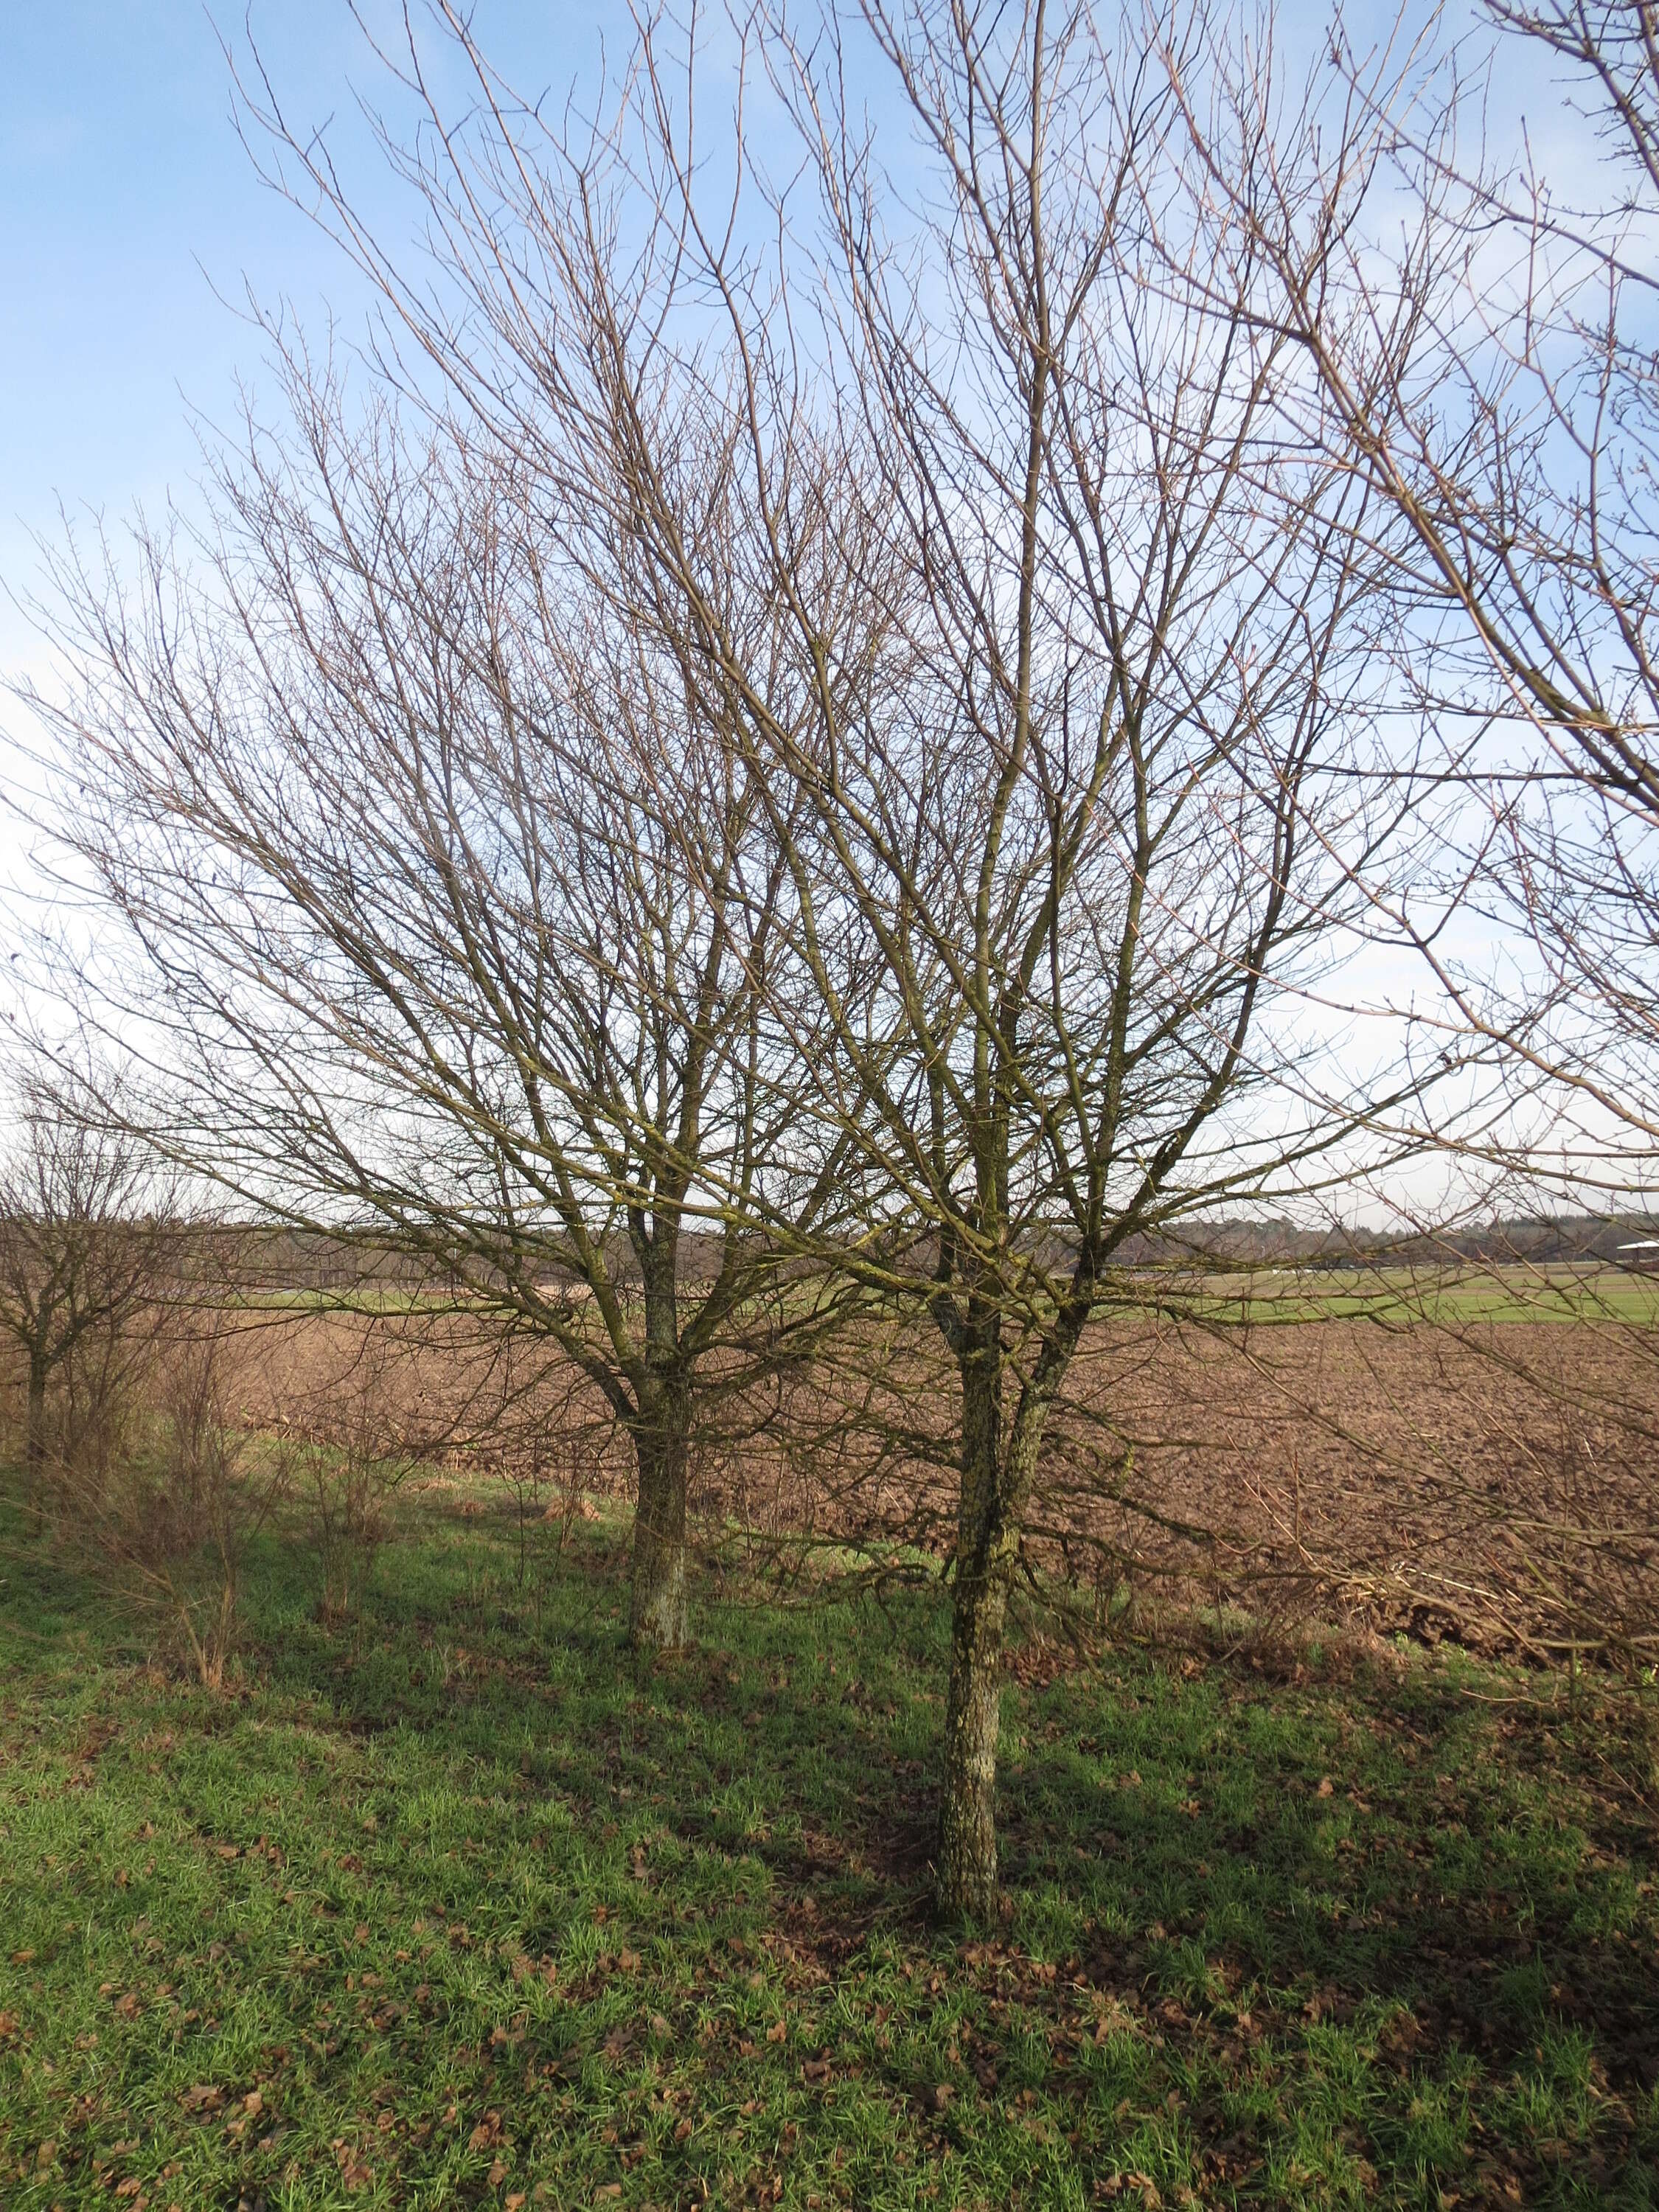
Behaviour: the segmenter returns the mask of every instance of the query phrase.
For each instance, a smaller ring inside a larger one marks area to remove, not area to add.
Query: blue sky
[[[58,0],[51,6],[0,5],[0,586],[27,592],[38,566],[30,533],[56,536],[58,501],[121,518],[140,501],[154,513],[171,492],[186,503],[197,457],[191,409],[211,422],[233,412],[239,372],[258,383],[261,342],[234,309],[248,283],[264,302],[288,298],[313,330],[331,307],[351,333],[364,305],[349,270],[302,216],[260,185],[232,124],[230,77],[214,21],[244,47],[244,1],[145,0]],[[345,0],[252,0],[247,20],[294,121],[330,128],[362,204],[392,212],[387,188],[356,118],[354,88],[376,88],[380,76]],[[476,0],[481,44],[521,90],[562,92],[578,78],[591,85],[603,35],[615,53],[628,43],[623,0]],[[40,664],[31,629],[0,595],[0,673]],[[392,29],[400,0],[363,0],[368,16]],[[1279,18],[1323,13],[1317,0],[1293,0]],[[1348,11],[1357,30],[1367,17],[1364,6]]]
[[[189,510],[198,459],[192,412],[210,426],[234,416],[239,375],[259,387],[262,341],[235,308],[247,286],[268,306],[285,300],[313,332],[331,311],[349,337],[362,325],[364,293],[333,246],[258,181],[233,123],[230,69],[203,0],[0,0],[0,680],[27,675],[50,688],[51,668],[28,622],[7,595],[29,593],[40,573],[33,537],[59,538],[58,509],[102,512],[115,527],[139,504],[155,515],[171,496]],[[295,126],[328,124],[355,197],[388,244],[413,220],[406,200],[392,193],[355,112],[354,87],[384,87],[346,0],[252,0],[247,21]],[[624,0],[475,0],[475,25],[483,47],[521,92],[593,86],[602,36],[615,54],[629,44]],[[1532,53],[1518,51],[1493,106],[1507,127],[1530,108],[1536,145],[1559,174],[1570,167],[1565,149],[1581,138]],[[27,787],[27,720],[0,687],[0,789]],[[0,806],[0,941],[6,933],[7,885],[27,883],[27,832]],[[212,0],[217,20],[245,54],[244,0]],[[1323,20],[1324,0],[1285,0],[1279,27]],[[362,0],[370,16],[394,30],[401,0]],[[1348,21],[1363,35],[1370,11],[1358,0]]]
[[[155,510],[171,490],[186,498],[197,460],[190,410],[222,420],[234,406],[238,371],[258,379],[260,343],[233,309],[248,282],[264,301],[289,297],[307,323],[331,307],[349,322],[362,307],[348,270],[301,216],[260,185],[233,127],[229,76],[213,20],[243,42],[244,0],[205,9],[199,0],[55,0],[52,6],[0,5],[0,583],[27,591],[37,564],[30,532],[56,533],[58,500],[123,517],[137,501]],[[344,0],[252,0],[252,27],[293,118],[314,125],[328,119],[346,152],[362,149],[352,88],[374,84],[376,70]],[[561,6],[556,0],[483,0],[477,18],[486,45],[522,85],[562,89],[594,64],[599,27],[621,18],[619,6]],[[9,604],[0,603],[0,669],[16,670],[37,659],[31,630]],[[378,185],[372,157],[355,166],[372,203]],[[374,0],[369,13],[390,19],[387,0]]]
[[[33,560],[27,533],[54,528],[56,498],[123,511],[137,496],[151,503],[191,469],[193,448],[181,394],[211,410],[224,399],[248,335],[214,298],[209,277],[234,290],[245,270],[261,284],[306,292],[325,280],[322,257],[301,222],[258,189],[230,125],[226,69],[206,14],[191,0],[70,0],[52,9],[6,8],[0,17],[0,574],[14,589],[27,585]],[[308,90],[325,100],[347,60],[336,6],[322,4],[291,11],[307,19],[305,40],[270,12],[287,58],[302,64]],[[27,636],[9,609],[0,635],[12,652],[27,652]]]

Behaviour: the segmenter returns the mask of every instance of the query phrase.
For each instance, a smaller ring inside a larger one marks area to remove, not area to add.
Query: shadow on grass
[[[620,1543],[602,1528],[518,1554],[516,1532],[429,1512],[407,1515],[355,1623],[324,1626],[304,1547],[270,1539],[249,1559],[248,1643],[236,1693],[213,1703],[127,1658],[134,1632],[46,1555],[4,1547],[0,1622],[7,1672],[0,1816],[16,1869],[11,1966],[0,1968],[0,2201],[46,2207],[177,2168],[181,2204],[268,2187],[272,2203],[332,2202],[314,2176],[396,2202],[589,2201],[600,2188],[645,2204],[1401,2203],[1651,2204],[1659,2136],[1659,1923],[1628,1709],[1590,1698],[1570,1720],[1536,1712],[1537,1685],[1419,1659],[1290,1680],[1131,1648],[1006,1699],[1001,1791],[1006,1917],[968,1937],[932,1926],[926,1910],[947,1621],[937,1600],[769,1609],[704,1601],[697,1649],[653,1664],[627,1650]],[[265,2134],[236,2121],[251,2109],[283,2114]]]
[[[1593,2039],[1607,2079],[1638,2099],[1659,2084],[1659,1956],[1631,1929],[1638,1888],[1651,1900],[1652,1831],[1607,1755],[1632,1766],[1642,1755],[1629,1706],[1589,1696],[1577,1717],[1541,1711],[1546,1683],[1505,1680],[1496,1706],[1478,1671],[1422,1659],[1346,1666],[1301,1683],[1254,1680],[1247,1663],[1160,1666],[1156,1656],[1121,1654],[1030,1697],[1010,1689],[1018,1735],[1003,1767],[1000,1820],[1012,1921],[993,1935],[1038,1934],[1099,1991],[1202,2011],[1243,1990],[1255,2026],[1348,2024],[1368,2002],[1404,2008],[1389,2062],[1401,2072],[1462,2049],[1502,2065],[1536,2050],[1540,2035],[1580,2029]],[[672,1803],[676,1833],[689,1844],[749,1852],[768,1867],[796,1936],[827,1961],[845,1959],[878,1928],[926,1927],[937,1804],[933,1752],[945,1639],[942,1606],[920,1600],[775,1617],[726,1607],[705,1625],[732,1642],[653,1663],[626,1650],[619,1594],[559,1636],[565,1670],[550,1679],[527,1620],[498,1611],[494,1639],[511,1650],[422,1710],[394,1702],[360,1665],[331,1672],[331,1692],[357,1727],[386,1725],[388,1714],[441,1730],[457,1713],[544,1706],[547,1732],[525,1771],[589,1812],[639,1793]],[[570,1733],[570,1676],[628,1688],[627,1721],[593,1714]],[[590,1537],[573,1563],[585,1587],[614,1588],[623,1554]],[[441,1620],[413,1596],[402,1622],[429,1650]],[[734,1820],[722,1799],[751,1771],[759,1778],[750,1818]],[[483,1592],[447,1607],[485,1627],[494,1598]]]

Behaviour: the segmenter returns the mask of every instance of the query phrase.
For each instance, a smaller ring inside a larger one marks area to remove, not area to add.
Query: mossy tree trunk
[[[963,1394],[963,1431],[951,1665],[946,1707],[937,1895],[939,1910],[950,1917],[987,1917],[995,1910],[998,1881],[994,1794],[1000,1703],[1000,1656],[1007,1599],[1007,1580],[996,1541],[1002,1437],[1003,1355],[994,1320],[986,1326],[971,1323],[958,1352]]]
[[[1001,1662],[1012,1580],[1048,1416],[1076,1346],[1088,1309],[1087,1293],[1063,1310],[1044,1340],[1030,1375],[1020,1379],[1012,1416],[1004,1408],[1010,1376],[998,1318],[969,1316],[957,1346],[963,1393],[961,1488],[935,1899],[943,1917],[985,1921],[995,1914],[999,1885],[995,1791],[1001,1703]]]
[[[644,1360],[637,1379],[635,1417],[630,1423],[638,1465],[638,1499],[634,1538],[629,1640],[644,1650],[680,1650],[688,1641],[686,1525],[692,1401],[692,1375],[680,1340],[678,1285],[678,1218],[669,1212],[648,1226],[638,1214],[630,1222],[631,1239],[641,1268],[645,1329]]]
[[[633,1430],[638,1467],[638,1501],[634,1534],[629,1639],[641,1649],[679,1650],[688,1642],[686,1524],[689,1471],[689,1396],[682,1388],[651,1391]]]

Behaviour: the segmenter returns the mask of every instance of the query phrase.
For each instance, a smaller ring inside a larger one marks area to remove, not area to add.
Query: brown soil
[[[1071,1423],[1069,1457],[1081,1467],[1112,1430],[1135,1446],[1121,1504],[1099,1508],[1094,1525],[1149,1572],[1188,1570],[1252,1610],[1352,1610],[1376,1626],[1493,1648],[1650,1636],[1659,1628],[1659,1443],[1650,1415],[1659,1380],[1659,1346],[1647,1332],[1596,1323],[1384,1328],[1370,1321],[1328,1321],[1279,1328],[1265,1335],[1100,1333],[1079,1390],[1088,1418]],[[1207,1541],[1147,1520],[1147,1510],[1207,1533]]]

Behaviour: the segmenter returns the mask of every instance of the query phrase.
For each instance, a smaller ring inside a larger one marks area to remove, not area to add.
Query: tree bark
[[[1000,1660],[1007,1596],[1007,1578],[1005,1573],[975,1584],[957,1583],[952,1627],[951,1662],[945,1722],[945,1755],[936,1893],[938,1909],[946,1918],[986,1920],[994,1916],[998,1894],[998,1861],[994,1799],[1001,1698]]]
[[[1001,1699],[1000,1661],[1013,1574],[1048,1415],[1077,1345],[1090,1304],[1087,1288],[1060,1313],[1045,1341],[1010,1420],[1004,1422],[1005,1358],[998,1320],[977,1326],[971,1316],[958,1352],[963,1389],[963,1448],[950,1679],[945,1719],[945,1755],[935,1898],[942,1917],[985,1920],[994,1915],[999,1893],[994,1797]]]
[[[994,1914],[998,1887],[994,1798],[1000,1703],[1000,1664],[1012,1554],[1003,1537],[1002,1351],[995,1323],[973,1331],[959,1353],[963,1389],[961,1489],[936,1891],[937,1907],[945,1917],[986,1919]]]
[[[688,1641],[686,1552],[689,1404],[678,1393],[641,1418],[634,1429],[638,1469],[638,1503],[634,1535],[629,1639],[638,1649],[680,1650]]]
[[[25,1440],[25,1509],[31,1522],[38,1528],[44,1518],[44,1483],[46,1443],[46,1396],[47,1372],[45,1362],[31,1355],[28,1375]]]

